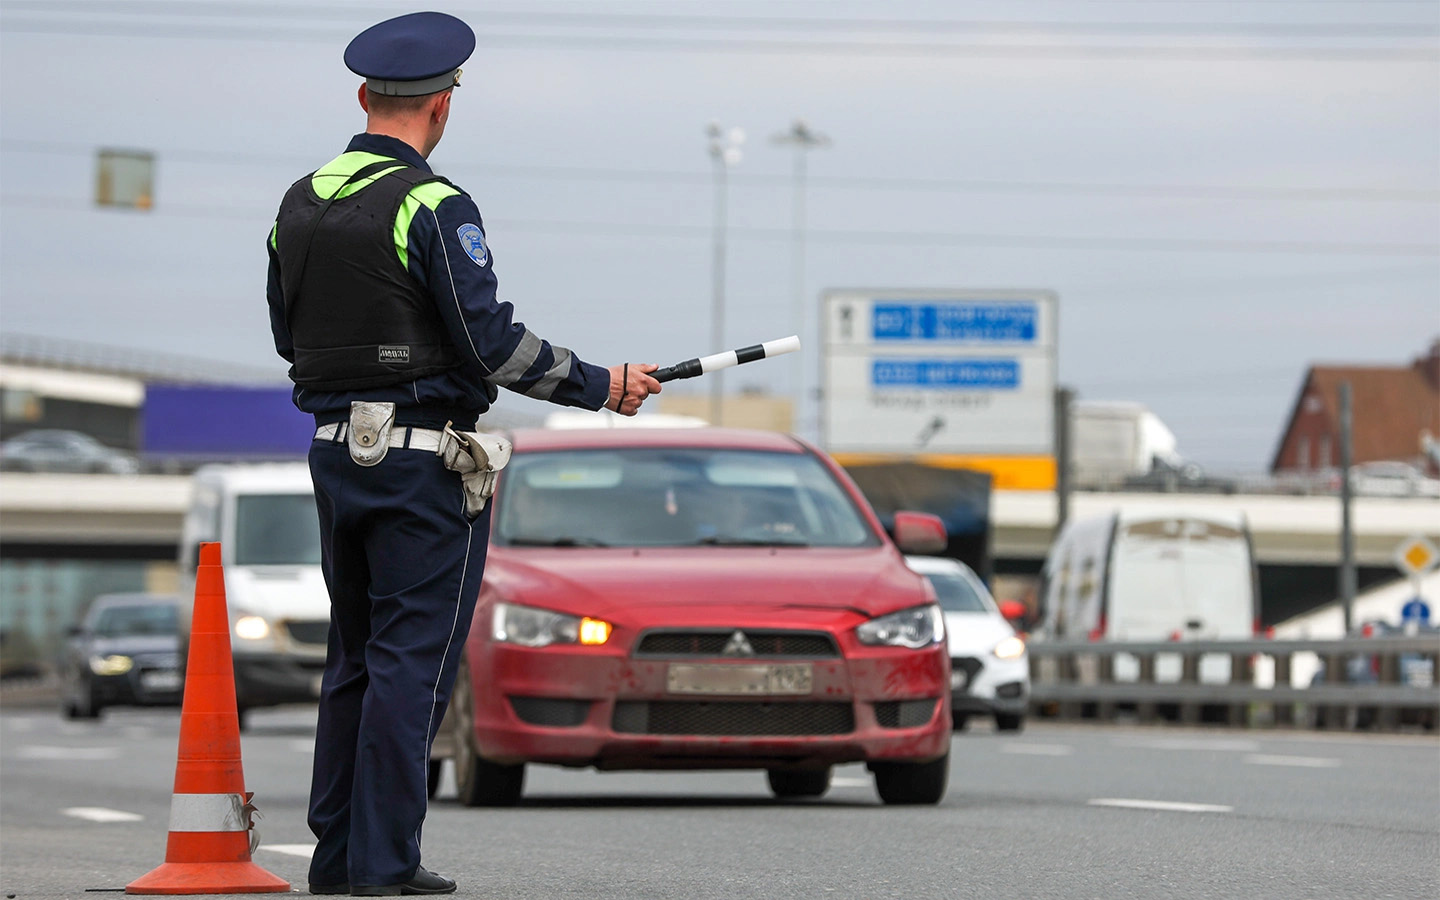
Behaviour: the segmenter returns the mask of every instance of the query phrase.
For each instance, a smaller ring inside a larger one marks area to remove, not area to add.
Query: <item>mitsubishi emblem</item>
[[[753,657],[755,653],[754,649],[743,632],[738,630],[732,634],[722,651],[722,655],[734,657]]]

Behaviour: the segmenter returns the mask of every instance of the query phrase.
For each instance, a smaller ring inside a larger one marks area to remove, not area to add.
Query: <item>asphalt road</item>
[[[531,769],[524,804],[512,810],[474,810],[457,805],[449,773],[423,831],[426,865],[460,880],[461,896],[504,898],[1120,898],[1124,897],[1429,898],[1440,896],[1440,740],[1432,735],[1375,736],[1032,724],[1020,737],[973,731],[953,740],[951,790],[940,808],[883,808],[863,767],[840,769],[826,798],[801,804],[772,801],[761,773],[620,774]],[[162,861],[178,730],[178,711],[110,711],[100,724],[66,722],[46,710],[0,711],[0,892],[20,898],[85,897],[87,891],[118,889]],[[311,836],[303,823],[315,710],[300,707],[255,713],[244,743],[246,781],[262,814],[257,861],[303,890]]]

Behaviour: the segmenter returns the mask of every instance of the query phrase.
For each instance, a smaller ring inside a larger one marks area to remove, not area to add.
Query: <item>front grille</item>
[[[302,621],[289,621],[284,624],[292,639],[298,643],[327,645],[330,624],[329,620],[306,620]]]
[[[651,631],[642,636],[634,652],[635,657],[717,657],[725,655],[724,651],[738,631],[743,633],[756,658],[838,658],[841,654],[833,637],[825,632],[755,629],[710,629],[706,630],[681,630]]]
[[[984,664],[981,660],[971,657],[964,657],[960,658],[952,658],[951,662],[952,672],[961,671],[965,672],[964,689],[967,691],[983,668]]]
[[[616,704],[612,729],[618,733],[639,734],[724,736],[799,736],[848,734],[854,730],[853,707],[847,702],[620,701]]]
[[[140,670],[172,670],[179,667],[179,659],[178,654],[171,652],[163,652],[155,653],[141,653],[133,656],[133,667]]]
[[[584,722],[592,705],[591,701],[570,699],[523,697],[511,696],[509,700],[518,717],[527,724],[554,727],[576,727]]]
[[[929,723],[933,715],[937,702],[935,698],[916,700],[878,702],[874,704],[877,721],[883,728],[908,728],[919,727]]]

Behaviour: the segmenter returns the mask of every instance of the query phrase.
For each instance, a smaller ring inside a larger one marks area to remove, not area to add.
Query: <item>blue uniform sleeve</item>
[[[280,268],[274,243],[275,233],[273,229],[266,242],[269,261],[267,284],[267,299],[269,307],[271,327],[277,353],[288,362],[294,364],[294,354],[293,343],[286,319],[283,292],[281,285]]]
[[[514,305],[497,300],[497,283],[479,212],[472,199],[463,193],[442,199],[434,208],[421,208],[412,220],[408,236],[408,269],[431,295],[457,349],[469,362],[473,362],[492,384],[535,398],[566,406],[599,409],[609,400],[609,370],[583,361],[569,350],[545,341],[514,319]]]

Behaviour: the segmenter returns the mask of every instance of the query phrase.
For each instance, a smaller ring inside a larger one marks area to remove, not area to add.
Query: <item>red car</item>
[[[438,781],[440,758],[453,757],[461,801],[469,805],[510,805],[520,800],[526,763],[618,769],[765,769],[776,797],[815,797],[828,790],[832,765],[864,761],[884,803],[939,803],[946,790],[950,739],[949,666],[942,612],[928,583],[909,569],[856,486],[832,460],[803,441],[777,433],[710,429],[529,431],[513,434],[515,452],[497,488],[487,569],[454,694],[432,761],[432,788]],[[899,513],[894,528],[900,549],[933,553],[945,544],[945,528],[933,515]]]

